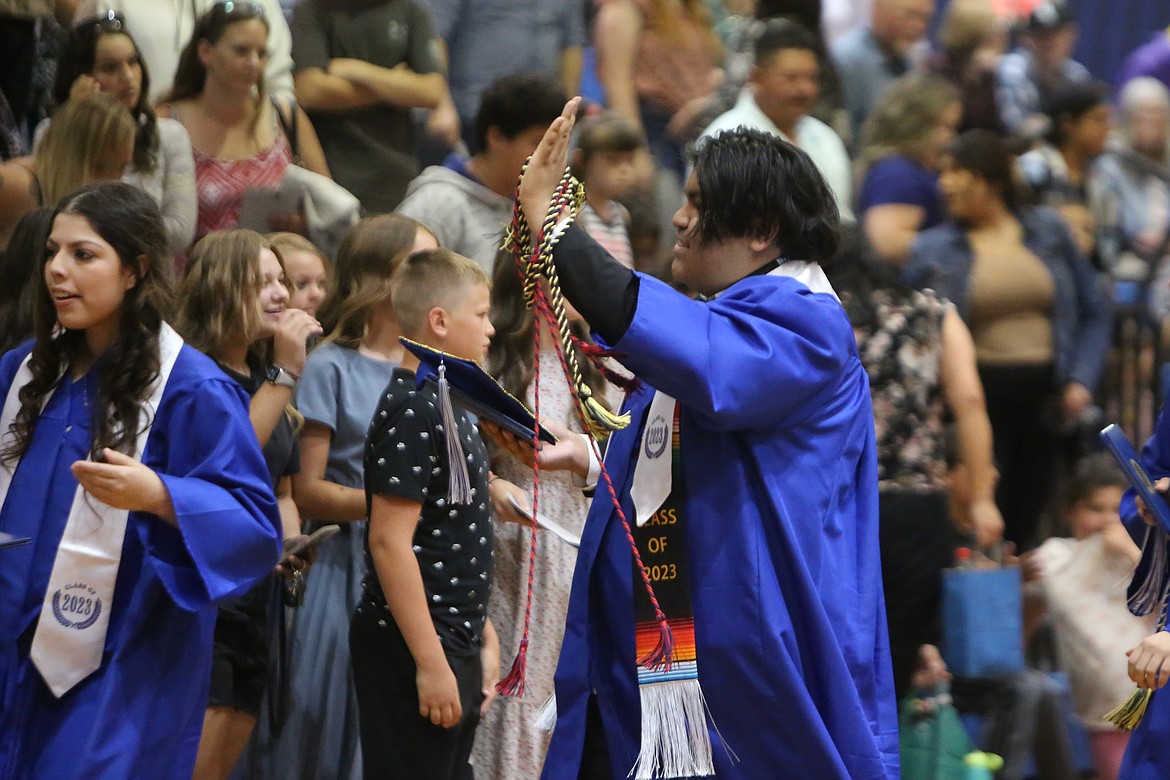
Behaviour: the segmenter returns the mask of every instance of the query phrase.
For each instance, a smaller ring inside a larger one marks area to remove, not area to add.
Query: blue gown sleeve
[[[693,301],[654,278],[642,276],[636,311],[628,330],[614,346],[621,354],[620,361],[648,384],[678,399],[714,430],[738,430],[768,428],[809,415],[832,393],[849,360],[857,361],[854,337],[841,305],[829,295],[813,293],[802,284],[788,277],[755,276],[741,281],[710,302]]]
[[[150,562],[168,593],[180,608],[195,611],[217,601],[244,593],[275,566],[280,553],[281,522],[268,471],[248,417],[246,393],[227,377],[205,380],[164,400],[155,426],[165,426],[158,436],[153,428],[144,461],[157,471],[170,495],[178,522],[178,528],[148,515],[139,515],[137,527]]]

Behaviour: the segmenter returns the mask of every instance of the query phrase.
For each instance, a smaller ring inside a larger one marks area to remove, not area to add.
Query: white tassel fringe
[[[641,751],[628,776],[641,780],[663,780],[667,778],[688,778],[714,775],[711,739],[707,724],[707,707],[698,679],[692,679],[640,685],[641,705]]]
[[[535,723],[536,728],[545,733],[550,733],[554,730],[557,720],[557,705],[555,691],[545,701],[537,712]]]
[[[470,504],[472,500],[469,474],[466,459],[459,438],[458,426],[450,395],[449,385],[445,373],[445,364],[441,361],[438,368],[438,393],[440,404],[440,413],[443,420],[449,465],[449,483],[447,501],[453,504]]]

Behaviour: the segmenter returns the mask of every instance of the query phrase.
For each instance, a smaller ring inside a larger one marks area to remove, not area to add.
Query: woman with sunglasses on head
[[[120,15],[111,12],[82,22],[69,31],[61,49],[53,95],[59,104],[73,97],[87,97],[97,93],[105,94],[130,111],[137,125],[133,160],[122,179],[143,188],[160,205],[171,252],[185,251],[194,238],[197,213],[194,163],[189,136],[182,125],[173,119],[157,118],[149,100],[151,78],[136,43],[128,32]]]
[[[135,40],[153,80],[148,97],[153,105],[163,99],[173,83],[182,49],[190,37],[199,18],[216,4],[216,0],[98,0],[81,0],[72,17],[78,21],[115,12],[122,17],[125,29]],[[263,10],[270,23],[269,48],[270,56],[265,68],[266,89],[274,96],[290,98],[294,95],[291,49],[291,33],[279,0],[256,0]]]
[[[171,116],[186,127],[193,145],[199,210],[196,239],[216,230],[236,228],[244,195],[249,189],[276,189],[295,156],[305,168],[322,175],[329,175],[323,152],[306,114],[294,104],[277,105],[266,96],[263,68],[268,57],[269,22],[260,4],[228,2],[216,4],[198,20],[193,34],[182,53],[171,94],[159,108],[159,116]],[[281,116],[288,117],[289,131],[286,137]],[[299,148],[290,147],[294,137]]]
[[[35,339],[0,358],[0,391],[6,399],[0,418],[0,531],[30,542],[0,551],[0,778],[190,778],[203,721],[217,602],[242,594],[273,569],[280,552],[280,518],[265,464],[248,418],[247,394],[209,359],[185,343],[166,322],[171,303],[170,264],[161,217],[154,200],[133,185],[115,182],[90,185],[67,195],[55,211],[40,271],[35,308]]]

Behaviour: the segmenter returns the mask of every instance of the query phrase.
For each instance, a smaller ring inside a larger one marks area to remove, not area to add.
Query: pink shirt
[[[248,158],[233,160],[223,160],[193,149],[198,203],[198,218],[196,232],[196,240],[213,231],[237,228],[242,200],[245,192],[250,189],[277,189],[292,159],[291,150],[283,134],[278,133],[275,142],[269,147]]]

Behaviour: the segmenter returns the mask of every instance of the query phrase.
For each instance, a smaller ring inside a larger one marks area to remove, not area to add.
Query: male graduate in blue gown
[[[565,230],[553,255],[565,296],[646,387],[626,400],[631,423],[609,439],[604,462],[626,516],[634,526],[638,458],[664,449],[662,435],[642,435],[671,414],[650,413],[658,398],[676,399],[676,463],[667,501],[649,523],[669,523],[685,555],[667,559],[662,542],[638,545],[656,591],[664,595],[682,577],[693,614],[694,664],[707,705],[715,775],[724,780],[795,778],[870,780],[899,777],[896,713],[879,564],[875,442],[868,384],[850,324],[818,264],[836,250],[838,214],[833,195],[806,154],[783,140],[741,128],[712,139],[696,151],[683,205],[672,219],[678,233],[672,266],[673,277],[701,297],[694,301],[658,280],[623,268],[575,225]],[[558,718],[543,775],[547,780],[624,779],[638,760],[643,735],[635,631],[643,585],[633,569],[631,546],[606,488],[599,486],[583,533],[556,682]],[[564,165],[577,101],[571,101],[541,142],[524,176],[519,199],[530,224],[541,224]],[[539,453],[545,467],[587,471],[582,440],[569,438]],[[642,763],[638,770],[655,777],[679,776]]]

